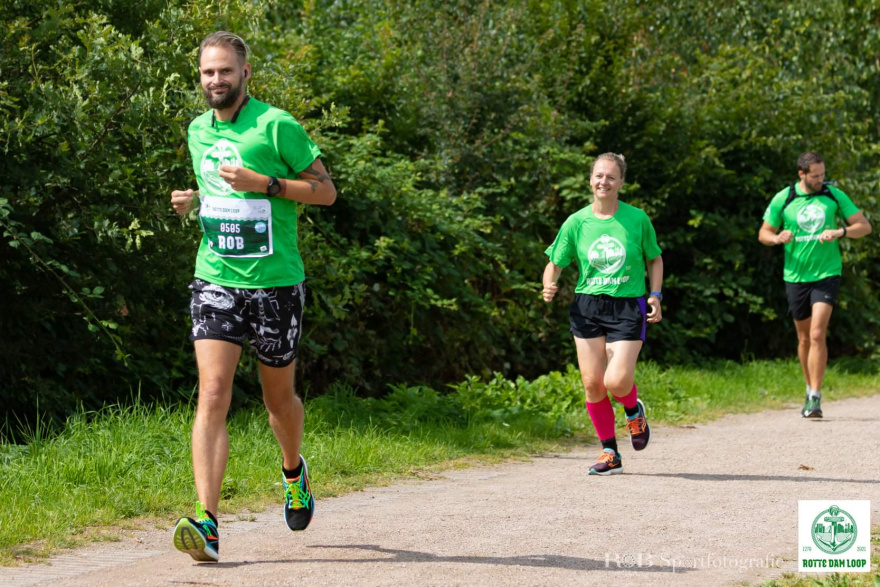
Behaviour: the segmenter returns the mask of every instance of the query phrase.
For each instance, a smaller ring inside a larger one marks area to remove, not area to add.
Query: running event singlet
[[[188,132],[188,142],[201,198],[199,221],[204,232],[196,260],[195,277],[212,283],[229,287],[258,288],[296,285],[305,279],[303,263],[298,249],[297,216],[297,202],[254,192],[236,192],[219,174],[220,165],[241,166],[264,175],[282,178],[294,178],[322,154],[299,124],[290,114],[250,97],[234,122],[213,120],[213,111],[206,112],[191,123]]]
[[[654,229],[647,215],[642,210],[619,201],[619,207],[614,216],[608,219],[598,219],[594,214],[590,205],[572,215],[566,220],[554,242],[545,252],[553,263],[560,267],[567,267],[572,260],[576,261],[579,272],[576,293],[589,294],[605,294],[615,297],[640,297],[646,294],[645,271],[645,258],[654,259],[661,254]]]
[[[828,196],[806,196],[797,183],[796,188],[797,197],[787,206],[783,212],[782,208],[789,194],[789,186],[774,196],[765,212],[763,220],[774,227],[792,231],[793,235],[792,241],[785,244],[784,281],[791,283],[815,282],[828,277],[842,275],[842,266],[839,243],[835,241],[822,243],[818,239],[824,230],[838,228],[835,216],[838,212],[838,205]],[[846,218],[859,211],[850,198],[842,191],[832,186],[828,186],[839,202],[841,215]]]

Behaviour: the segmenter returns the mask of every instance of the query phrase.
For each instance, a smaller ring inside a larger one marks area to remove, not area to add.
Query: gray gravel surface
[[[305,533],[288,532],[279,509],[257,514],[252,522],[220,518],[220,564],[198,564],[172,548],[171,528],[140,532],[117,543],[95,545],[54,557],[46,564],[0,569],[0,585],[117,586],[193,585],[711,585],[754,583],[797,569],[797,512],[799,499],[872,499],[872,524],[880,524],[880,444],[878,440],[880,396],[826,403],[824,420],[803,420],[797,408],[726,417],[713,423],[679,428],[655,426],[652,444],[637,454],[621,439],[624,474],[606,478],[586,475],[600,450],[595,446],[520,462],[449,472],[432,481],[408,482],[318,501],[315,520]]]

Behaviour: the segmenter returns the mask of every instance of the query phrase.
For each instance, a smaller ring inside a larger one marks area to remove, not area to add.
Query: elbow
[[[322,204],[326,206],[330,206],[336,202],[337,196],[337,190],[334,184],[330,183],[329,185],[325,187],[325,192]]]

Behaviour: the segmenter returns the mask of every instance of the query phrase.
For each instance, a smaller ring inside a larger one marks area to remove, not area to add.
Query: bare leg
[[[608,358],[608,363],[604,378],[605,387],[616,397],[622,397],[627,395],[631,392],[634,381],[634,375],[637,359],[643,344],[642,341],[617,341],[606,345],[606,350]]]
[[[209,512],[217,516],[221,486],[229,455],[229,443],[226,420],[231,400],[232,384],[242,348],[230,342],[214,340],[199,340],[194,343],[199,373],[199,396],[192,436],[192,451],[194,474],[198,498]]]
[[[812,319],[807,318],[799,321],[794,321],[798,338],[798,356],[806,384],[811,386],[809,363],[808,365],[811,344],[810,335]]]
[[[809,334],[809,352],[808,356],[809,386],[816,391],[820,391],[822,387],[827,363],[827,346],[826,341],[827,329],[833,309],[832,305],[817,301],[812,307],[812,316]]]
[[[608,396],[604,381],[607,358],[606,353],[605,337],[586,339],[574,337],[581,376],[585,391],[586,401],[592,403],[601,401]]]
[[[269,422],[275,436],[281,448],[284,468],[291,470],[299,466],[299,461],[304,423],[304,407],[299,397],[295,393],[294,385],[295,361],[291,365],[281,368],[275,368],[260,364],[260,377],[263,390],[263,399],[269,414]]]

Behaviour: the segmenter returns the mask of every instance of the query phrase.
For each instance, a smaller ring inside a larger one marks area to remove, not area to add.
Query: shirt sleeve
[[[842,191],[832,187],[831,189],[838,201],[840,214],[843,218],[847,218],[859,212],[859,208],[855,205],[850,197]]]
[[[288,115],[280,118],[274,129],[274,138],[276,147],[281,157],[296,176],[308,167],[317,158],[321,156],[321,151],[308,135],[303,128],[293,117]]]
[[[552,244],[546,249],[545,254],[549,257],[551,262],[560,267],[565,267],[569,265],[575,257],[575,228],[576,224],[572,217],[569,217],[564,223]]]
[[[653,260],[661,255],[662,251],[657,242],[656,233],[649,217],[645,213],[644,220],[644,227],[642,231],[642,248],[645,258],[649,260]]]
[[[781,228],[783,224],[782,209],[787,190],[786,190],[775,195],[771,200],[763,216],[763,220],[775,228]]]

